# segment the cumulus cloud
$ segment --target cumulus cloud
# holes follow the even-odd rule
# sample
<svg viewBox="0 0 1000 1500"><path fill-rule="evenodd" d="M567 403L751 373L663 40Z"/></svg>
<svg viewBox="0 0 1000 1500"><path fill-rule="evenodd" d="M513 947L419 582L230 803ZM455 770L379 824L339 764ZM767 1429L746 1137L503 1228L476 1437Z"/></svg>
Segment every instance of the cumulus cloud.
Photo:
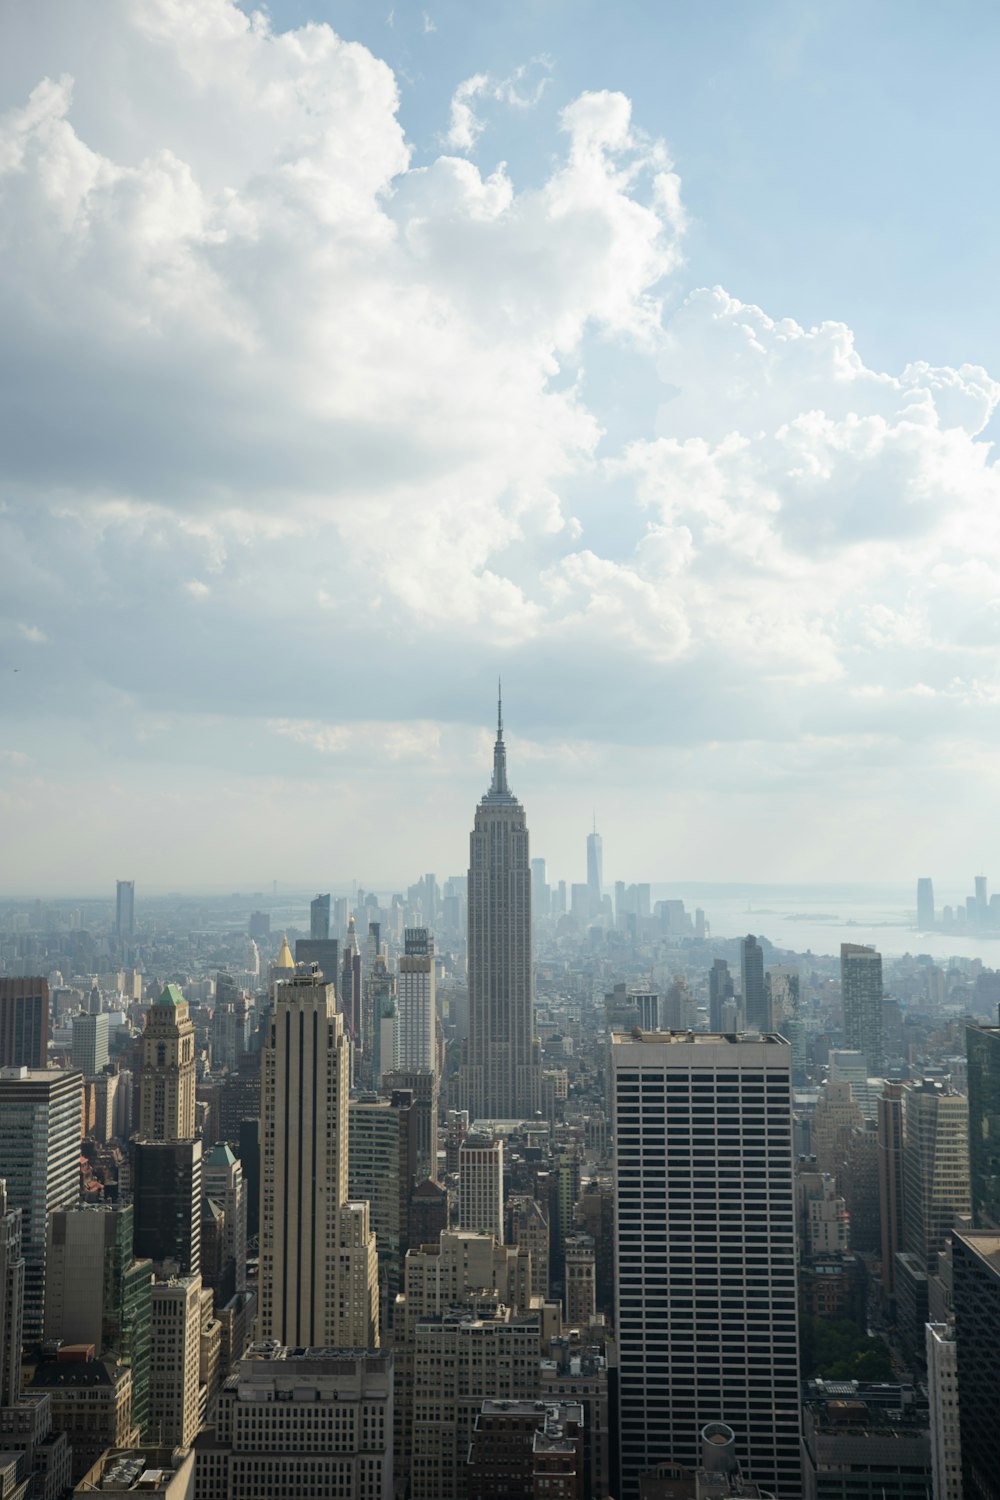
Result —
<svg viewBox="0 0 1000 1500"><path fill-rule="evenodd" d="M16 715L82 767L127 755L140 763L272 777L273 796L308 762L322 779L373 761L459 786L456 757L436 740L433 725L468 720L487 673L504 658L524 707L526 775L641 779L614 747L660 757L647 775L705 775L698 747L723 745L715 777L803 786L845 756L955 733L986 737L1000 705L1000 497L987 434L1000 386L980 367L869 369L843 323L806 328L710 288L674 303L687 229L680 180L665 143L643 133L624 94L597 89L562 104L541 179L526 188L502 163L487 172L469 159L492 106L529 109L551 78L546 59L504 78L475 74L455 91L446 153L414 166L393 72L368 50L316 22L285 33L228 0L110 0L85 18L72 0L40 0L15 10L0 71L0 478L1 641L56 642L19 675ZM655 428L616 450L587 375L613 345L661 396ZM18 805L44 804L35 782Z"/></svg>
<svg viewBox="0 0 1000 1500"><path fill-rule="evenodd" d="M530 109L538 104L550 79L552 64L548 57L542 56L520 66L507 77L496 79L487 73L477 73L462 81L457 87L451 99L449 128L444 137L444 144L452 149L466 153L473 151L487 124L477 112L479 102L498 102L520 110Z"/></svg>

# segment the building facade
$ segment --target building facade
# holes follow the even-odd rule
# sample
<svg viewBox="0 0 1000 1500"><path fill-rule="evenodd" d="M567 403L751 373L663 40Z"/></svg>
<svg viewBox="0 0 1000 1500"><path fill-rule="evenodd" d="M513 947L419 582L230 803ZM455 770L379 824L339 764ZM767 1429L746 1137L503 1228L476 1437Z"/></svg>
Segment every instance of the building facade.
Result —
<svg viewBox="0 0 1000 1500"><path fill-rule="evenodd" d="M404 936L404 952L398 963L396 1008L397 1018L396 1051L398 1068L404 1070L434 1070L436 1066L435 1034L436 1030L435 969L433 940L426 928L406 928Z"/></svg>
<svg viewBox="0 0 1000 1500"><path fill-rule="evenodd" d="M303 1500L393 1500L393 1372L391 1352L328 1348L288 1349L276 1344L257 1344L221 1387L214 1429L200 1433L195 1441L195 1500L268 1500L281 1495Z"/></svg>
<svg viewBox="0 0 1000 1500"><path fill-rule="evenodd" d="M1000 1388L1000 1234L992 1232L953 1233L952 1256L960 1431L964 1500L1000 1500L1000 1470L997 1435L997 1393Z"/></svg>
<svg viewBox="0 0 1000 1500"><path fill-rule="evenodd" d="M969 1025L966 1029L968 1093L970 1185L973 1220L977 1228L1000 1228L1000 1027Z"/></svg>
<svg viewBox="0 0 1000 1500"><path fill-rule="evenodd" d="M504 1195L503 1190L504 1146L503 1139L469 1136L462 1142L459 1153L459 1228L489 1234L500 1244L504 1239Z"/></svg>
<svg viewBox="0 0 1000 1500"><path fill-rule="evenodd" d="M19 1067L41 1070L46 1068L49 1022L49 990L47 980L41 977L0 977L0 1068Z"/></svg>
<svg viewBox="0 0 1000 1500"><path fill-rule="evenodd" d="M288 981L275 984L276 1001L263 1057L261 1102L260 1318L262 1338L297 1347L370 1347L378 1344L378 1291L376 1246L366 1202L348 1202L350 1044L335 1002L333 986L324 982L316 969L301 968Z"/></svg>
<svg viewBox="0 0 1000 1500"><path fill-rule="evenodd" d="M114 1356L132 1372L132 1417L144 1435L148 1431L149 1410L152 1262L134 1258L133 1206L102 1203L57 1210L49 1216L45 1296L44 1339L93 1346L100 1356Z"/></svg>
<svg viewBox="0 0 1000 1500"><path fill-rule="evenodd" d="M847 1048L862 1051L867 1059L867 1070L870 1075L880 1076L884 1069L882 956L872 948L854 944L841 944L841 979L845 1043Z"/></svg>
<svg viewBox="0 0 1000 1500"><path fill-rule="evenodd" d="M953 1326L941 1323L927 1323L925 1327L932 1470L934 1500L963 1500L957 1357L957 1349Z"/></svg>
<svg viewBox="0 0 1000 1500"><path fill-rule="evenodd" d="M8 1206L22 1210L22 1251L25 1261L24 1343L38 1342L43 1336L45 1271L47 1247L47 1222L50 1212L75 1204L79 1195L83 1079L79 1073L53 1070L30 1070L24 1067L0 1070L0 1163L7 1182Z"/></svg>
<svg viewBox="0 0 1000 1500"><path fill-rule="evenodd" d="M726 1420L739 1434L743 1474L783 1500L800 1500L801 1486L790 1047L780 1037L736 1038L705 1033L612 1035L613 1118L616 1146L616 1293L619 1361L621 1500L639 1500L639 1476L669 1461L694 1469L699 1463L698 1431L708 1422Z"/></svg>
<svg viewBox="0 0 1000 1500"><path fill-rule="evenodd" d="M187 1003L177 985L168 984L148 1013L141 1041L142 1057L139 1084L139 1137L144 1141L173 1141L194 1139L195 1133L195 1104L196 1072L193 1024Z"/></svg>
<svg viewBox="0 0 1000 1500"><path fill-rule="evenodd" d="M905 1249L930 1273L936 1269L933 1259L943 1248L957 1217L970 1214L968 1102L964 1096L954 1093L937 1081L925 1080L903 1086L903 1190L904 1210L903 1237Z"/></svg>

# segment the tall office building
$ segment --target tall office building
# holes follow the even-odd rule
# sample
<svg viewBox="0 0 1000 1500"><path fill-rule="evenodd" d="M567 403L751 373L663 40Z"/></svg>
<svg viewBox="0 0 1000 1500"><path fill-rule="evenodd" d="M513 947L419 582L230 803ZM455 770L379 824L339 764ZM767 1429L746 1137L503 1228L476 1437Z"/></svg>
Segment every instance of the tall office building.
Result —
<svg viewBox="0 0 1000 1500"><path fill-rule="evenodd" d="M247 1208L246 1187L241 1164L228 1145L219 1141L203 1160L203 1196L215 1203L222 1209L224 1216L223 1246L225 1269L223 1285L227 1287L231 1284L233 1293L245 1290L247 1283Z"/></svg>
<svg viewBox="0 0 1000 1500"><path fill-rule="evenodd" d="M598 916L602 907L603 885L603 837L596 831L596 820L593 830L587 837L587 882L592 916Z"/></svg>
<svg viewBox="0 0 1000 1500"><path fill-rule="evenodd" d="M933 886L932 880L926 876L917 880L917 925L922 930L931 930L935 924L935 910Z"/></svg>
<svg viewBox="0 0 1000 1500"><path fill-rule="evenodd" d="M372 1045L370 1056L372 1087L381 1087L383 1076L399 1067L399 1033L395 977L389 972L385 955L379 952L364 978L365 1012L372 1017Z"/></svg>
<svg viewBox="0 0 1000 1500"><path fill-rule="evenodd" d="M144 1142L189 1140L195 1136L195 1098L196 1072L193 1023L190 1018L188 1003L177 985L167 983L158 999L148 1012L141 1042L139 1135Z"/></svg>
<svg viewBox="0 0 1000 1500"><path fill-rule="evenodd" d="M855 944L841 944L841 980L845 1043L847 1048L862 1051L866 1056L868 1075L881 1076L884 1070L882 957L874 948Z"/></svg>
<svg viewBox="0 0 1000 1500"><path fill-rule="evenodd" d="M987 885L987 876L978 874L974 879L974 887L975 893L974 902L976 917L980 923L985 922L989 908L989 903Z"/></svg>
<svg viewBox="0 0 1000 1500"><path fill-rule="evenodd" d="M6 1180L0 1177L0 1407L11 1407L18 1399L20 1388L20 1369L22 1352L25 1281L25 1263L22 1251L22 1209L10 1206Z"/></svg>
<svg viewBox="0 0 1000 1500"><path fill-rule="evenodd" d="M47 980L40 977L0 977L0 1068L21 1067L44 1070L47 1060L49 1009L49 990Z"/></svg>
<svg viewBox="0 0 1000 1500"><path fill-rule="evenodd" d="M135 1250L137 1257L151 1260L158 1270L174 1265L184 1275L201 1273L201 1224L203 1189L202 1144L200 1138L182 1141L135 1142L132 1149L132 1164Z"/></svg>
<svg viewBox="0 0 1000 1500"><path fill-rule="evenodd" d="M94 1014L85 1012L74 1017L72 1023L72 1066L88 1079L96 1077L109 1061L109 1017L107 1013Z"/></svg>
<svg viewBox="0 0 1000 1500"><path fill-rule="evenodd" d="M83 1077L77 1072L19 1068L0 1071L0 1164L7 1182L8 1207L22 1209L22 1249L25 1265L24 1339L27 1344L41 1339L43 1331L44 1297L48 1214L75 1203L79 1196Z"/></svg>
<svg viewBox="0 0 1000 1500"><path fill-rule="evenodd" d="M968 1025L966 1029L971 1206L975 1227L1000 1229L1000 1027Z"/></svg>
<svg viewBox="0 0 1000 1500"><path fill-rule="evenodd" d="M97 1354L113 1356L132 1371L132 1419L146 1434L149 1421L149 1401L152 1262L134 1257L133 1211L132 1205L103 1204L72 1207L55 1211L49 1217L43 1333L47 1341L93 1345Z"/></svg>
<svg viewBox="0 0 1000 1500"><path fill-rule="evenodd" d="M396 1090L390 1100L351 1100L349 1110L348 1190L352 1201L367 1201L378 1254L381 1285L385 1286L389 1310L401 1288L402 1259L408 1247L409 1198L416 1179L417 1146L416 1113L411 1092Z"/></svg>
<svg viewBox="0 0 1000 1500"><path fill-rule="evenodd" d="M530 862L531 873L533 910L536 917L542 917L549 915L551 895L550 888L547 882L546 863L545 858L533 858Z"/></svg>
<svg viewBox="0 0 1000 1500"><path fill-rule="evenodd" d="M533 1119L541 1106L541 1051L535 1040L529 839L524 810L508 787L501 709L499 705L491 787L479 803L470 840L468 905L469 1038L462 1097L472 1119Z"/></svg>
<svg viewBox="0 0 1000 1500"><path fill-rule="evenodd" d="M151 1296L151 1376L150 1385L151 1431L158 1444L185 1447L192 1442L200 1426L200 1373L199 1362L202 1326L202 1281L198 1273L155 1280Z"/></svg>
<svg viewBox="0 0 1000 1500"><path fill-rule="evenodd" d="M903 1154L902 1085L889 1081L877 1103L877 1158L882 1289L891 1311L895 1296L896 1255L902 1250L903 1202Z"/></svg>
<svg viewBox="0 0 1000 1500"><path fill-rule="evenodd" d="M364 1049L364 1039L362 1029L362 991L361 987L362 971L361 955L356 932L355 916L351 915L349 921L341 968L340 1005L346 1027L354 1047L357 1060Z"/></svg>
<svg viewBox="0 0 1000 1500"><path fill-rule="evenodd" d="M308 965L317 964L325 981L336 986L339 980L340 966L340 943L336 938L318 939L310 939L297 938L295 944L295 965L304 964Z"/></svg>
<svg viewBox="0 0 1000 1500"><path fill-rule="evenodd" d="M135 884L133 880L120 880L117 883L116 896L115 935L121 943L130 943L134 935L134 906Z"/></svg>
<svg viewBox="0 0 1000 1500"><path fill-rule="evenodd" d="M718 958L713 961L713 966L709 973L709 1030L718 1033L726 1030L723 1021L723 1006L726 1000L732 999L734 995L734 985L726 960Z"/></svg>
<svg viewBox="0 0 1000 1500"><path fill-rule="evenodd" d="M936 1270L935 1256L945 1248L947 1237L958 1217L970 1215L968 1120L968 1100L934 1080L924 1080L903 1086L903 1189L904 1209L903 1232L904 1249L927 1273Z"/></svg>
<svg viewBox="0 0 1000 1500"><path fill-rule="evenodd" d="M958 1403L964 1500L996 1500L1000 1492L998 1473L997 1394L1000 1389L1000 1234L989 1232L956 1233L952 1235L953 1294L958 1365Z"/></svg>
<svg viewBox="0 0 1000 1500"><path fill-rule="evenodd" d="M801 1500L800 1444L790 1047L780 1037L736 1038L703 1033L657 1033L611 1035L613 1117L616 1147L616 1280L619 1374L621 1500L638 1500L640 1476L669 1461L693 1469L700 1463L699 1431L709 1422L725 1421L737 1432L742 1473L783 1500Z"/></svg>
<svg viewBox="0 0 1000 1500"><path fill-rule="evenodd" d="M766 1032L770 1024L768 998L765 982L763 950L754 935L749 934L740 942L741 987L742 992L744 1023L747 1031Z"/></svg>
<svg viewBox="0 0 1000 1500"><path fill-rule="evenodd" d="M336 1010L333 986L322 981L317 971L301 968L288 981L277 984L275 1007L263 1056L261 1099L260 1321L262 1338L298 1347L369 1347L378 1344L378 1297L376 1248L366 1202L348 1202L348 1159L349 1043L340 1013Z"/></svg>
<svg viewBox="0 0 1000 1500"><path fill-rule="evenodd" d="M957 1360L957 1349L954 1327L947 1324L929 1322L925 1325L928 1393L934 1500L963 1500Z"/></svg>
<svg viewBox="0 0 1000 1500"><path fill-rule="evenodd" d="M503 1177L504 1148L502 1139L469 1136L462 1142L459 1152L459 1229L491 1234L499 1245L504 1241L504 1202Z"/></svg>
<svg viewBox="0 0 1000 1500"><path fill-rule="evenodd" d="M404 936L404 952L399 959L397 981L397 1067L404 1070L415 1069L434 1070L436 1062L435 1047L436 1012L435 995L435 965L433 940L426 928L406 928Z"/></svg>
<svg viewBox="0 0 1000 1500"><path fill-rule="evenodd" d="M330 933L330 908L331 900L330 893L317 895L310 903L310 939L316 941L325 941L329 939Z"/></svg>
<svg viewBox="0 0 1000 1500"><path fill-rule="evenodd" d="M408 1092L412 1093L416 1139L417 1163L416 1168L418 1180L438 1177L438 1119L440 1099L440 1087L436 1071L399 1069L391 1072L383 1071L382 1086L384 1090Z"/></svg>

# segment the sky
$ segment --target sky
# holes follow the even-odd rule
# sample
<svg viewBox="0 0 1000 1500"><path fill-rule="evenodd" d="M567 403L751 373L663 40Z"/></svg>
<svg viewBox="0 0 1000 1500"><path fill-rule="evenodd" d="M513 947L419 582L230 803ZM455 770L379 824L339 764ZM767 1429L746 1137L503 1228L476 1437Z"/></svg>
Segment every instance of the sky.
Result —
<svg viewBox="0 0 1000 1500"><path fill-rule="evenodd" d="M0 77L0 894L90 893L132 877L141 889L260 889L271 882L387 888L465 869L472 812L489 779L497 677L502 675L510 777L552 878L585 879L585 835L597 815L608 881L966 881L989 866L1000 805L1000 485L993 449L1000 395L1000 294L996 270L1000 12L984 4L637 3L284 0L258 12L225 0L7 0Z"/></svg>

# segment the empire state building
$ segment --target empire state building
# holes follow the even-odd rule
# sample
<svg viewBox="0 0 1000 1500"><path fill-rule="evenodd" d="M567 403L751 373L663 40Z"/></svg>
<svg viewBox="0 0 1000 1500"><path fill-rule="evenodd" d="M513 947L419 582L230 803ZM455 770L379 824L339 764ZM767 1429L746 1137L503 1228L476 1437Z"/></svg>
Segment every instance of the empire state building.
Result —
<svg viewBox="0 0 1000 1500"><path fill-rule="evenodd" d="M498 721L491 786L477 807L470 845L468 900L469 1040L463 1094L472 1120L533 1119L541 1106L541 1053L535 1039L534 1016L529 839L524 810L508 787L501 706L498 702Z"/></svg>

